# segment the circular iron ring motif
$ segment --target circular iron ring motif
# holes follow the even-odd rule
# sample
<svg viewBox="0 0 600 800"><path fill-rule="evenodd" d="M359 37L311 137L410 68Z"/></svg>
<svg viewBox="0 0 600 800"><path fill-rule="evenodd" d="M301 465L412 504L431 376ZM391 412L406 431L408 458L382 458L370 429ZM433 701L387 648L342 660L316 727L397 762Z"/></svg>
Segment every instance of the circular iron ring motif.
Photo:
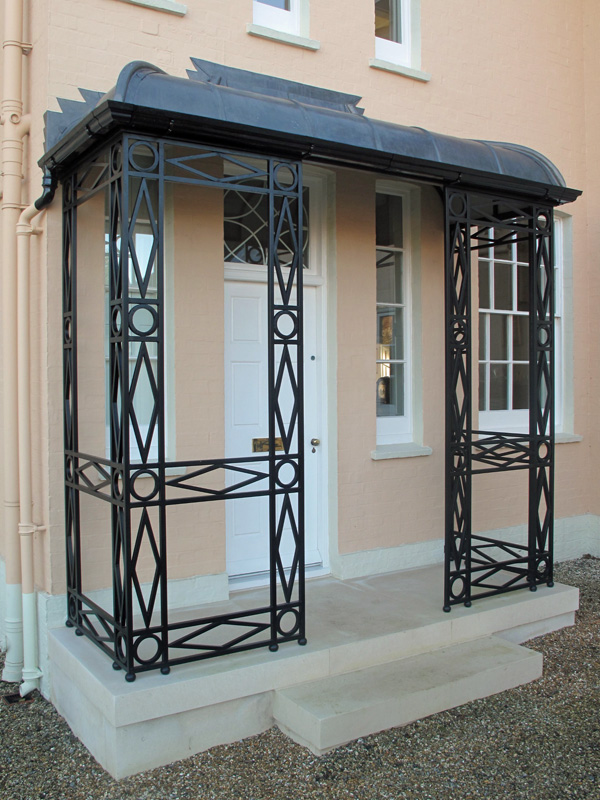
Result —
<svg viewBox="0 0 600 800"><path fill-rule="evenodd" d="M546 578L548 573L548 562L546 558L542 557L537 561L536 568L536 574L538 578L542 580Z"/></svg>
<svg viewBox="0 0 600 800"><path fill-rule="evenodd" d="M465 321L456 319L452 324L452 339L454 347L458 350L463 351L466 349L467 339L467 329Z"/></svg>
<svg viewBox="0 0 600 800"><path fill-rule="evenodd" d="M300 615L296 609L282 609L277 616L277 626L279 634L283 636L292 636L298 631L300 624ZM290 628L288 622L287 626L284 621L287 617L293 617L293 622Z"/></svg>
<svg viewBox="0 0 600 800"><path fill-rule="evenodd" d="M466 200L464 195L456 193L451 196L449 200L449 207L452 214L457 217L462 217L466 215L467 206L466 205Z"/></svg>
<svg viewBox="0 0 600 800"><path fill-rule="evenodd" d="M538 445L537 454L539 461L543 463L549 461L550 453L550 449L547 443L542 441Z"/></svg>
<svg viewBox="0 0 600 800"><path fill-rule="evenodd" d="M142 172L154 172L157 167L159 159L158 150L152 142L138 141L132 144L129 149L129 162L133 168ZM152 160L150 167L143 162L150 156ZM137 159L143 159L139 163Z"/></svg>
<svg viewBox="0 0 600 800"><path fill-rule="evenodd" d="M70 180L64 184L64 199L66 204L71 204L73 197L73 188Z"/></svg>
<svg viewBox="0 0 600 800"><path fill-rule="evenodd" d="M156 332L159 323L158 312L154 306L143 304L137 304L129 310L128 318L130 330L137 336L142 337L147 337L152 335ZM135 322L135 316L146 312L148 312L152 318L152 324L144 329L139 328Z"/></svg>
<svg viewBox="0 0 600 800"><path fill-rule="evenodd" d="M75 598L72 596L70 596L68 602L68 617L70 621L76 622L77 610L77 606Z"/></svg>
<svg viewBox="0 0 600 800"><path fill-rule="evenodd" d="M74 462L72 456L68 456L66 459L66 463L65 467L66 477L67 481L73 482L74 478Z"/></svg>
<svg viewBox="0 0 600 800"><path fill-rule="evenodd" d="M113 149L112 156L112 167L114 172L120 171L122 166L122 151L120 146L118 146Z"/></svg>
<svg viewBox="0 0 600 800"><path fill-rule="evenodd" d="M136 470L131 476L131 494L138 500L142 502L152 500L158 492L158 479L156 474L150 470L142 469L140 470ZM150 491L146 492L142 492L138 489L136 487L138 480L147 480L148 478L152 480Z"/></svg>
<svg viewBox="0 0 600 800"><path fill-rule="evenodd" d="M453 600L460 600L464 597L466 590L466 585L464 580L462 576L456 576L452 581L450 587L450 594Z"/></svg>
<svg viewBox="0 0 600 800"><path fill-rule="evenodd" d="M545 230L549 228L550 223L549 212L540 212L537 217L537 227L542 230Z"/></svg>
<svg viewBox="0 0 600 800"><path fill-rule="evenodd" d="M134 659L139 663L143 665L150 665L156 662L160 656L161 652L161 642L156 634L145 634L138 637L134 644ZM157 650L148 657L142 657L139 652L140 646L148 642L153 642Z"/></svg>
<svg viewBox="0 0 600 800"><path fill-rule="evenodd" d="M295 314L288 311L281 311L275 316L274 321L275 331L278 337L287 341L293 338L298 333L298 320ZM292 325L291 333L284 333L281 329L281 323L286 321L286 317Z"/></svg>
<svg viewBox="0 0 600 800"><path fill-rule="evenodd" d="M287 164L279 164L275 167L273 175L276 188L285 191L292 191L296 188L298 181L298 176L297 169L291 165Z"/></svg>
<svg viewBox="0 0 600 800"><path fill-rule="evenodd" d="M276 481L279 486L284 489L290 489L298 482L298 465L293 459L283 459L276 465ZM285 481L281 476L281 471L289 465L292 469L292 475L291 480Z"/></svg>
<svg viewBox="0 0 600 800"><path fill-rule="evenodd" d="M112 483L113 495L118 501L122 500L124 495L123 490L123 471L115 469L112 474L111 483Z"/></svg>
<svg viewBox="0 0 600 800"><path fill-rule="evenodd" d="M121 308L118 306L114 306L112 310L111 317L111 331L112 335L116 337L121 335L122 331Z"/></svg>
<svg viewBox="0 0 600 800"><path fill-rule="evenodd" d="M539 327L537 332L538 346L542 348L548 348L551 340L551 329L548 324L544 324Z"/></svg>
<svg viewBox="0 0 600 800"><path fill-rule="evenodd" d="M64 342L66 346L72 344L72 321L71 317L66 317L64 321Z"/></svg>

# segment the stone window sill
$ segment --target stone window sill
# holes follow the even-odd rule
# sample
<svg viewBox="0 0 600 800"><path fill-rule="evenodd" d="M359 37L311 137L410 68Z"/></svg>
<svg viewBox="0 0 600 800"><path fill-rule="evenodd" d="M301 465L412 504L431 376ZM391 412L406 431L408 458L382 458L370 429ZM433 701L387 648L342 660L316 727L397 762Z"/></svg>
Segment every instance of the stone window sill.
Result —
<svg viewBox="0 0 600 800"><path fill-rule="evenodd" d="M376 461L381 460L427 456L432 454L432 448L411 442L405 443L382 445L378 445L375 450L371 452L371 458Z"/></svg>
<svg viewBox="0 0 600 800"><path fill-rule="evenodd" d="M126 2L138 6L140 6L155 10L173 14L180 16L184 16L187 12L187 6L174 0L119 0L122 2Z"/></svg>
<svg viewBox="0 0 600 800"><path fill-rule="evenodd" d="M583 436L571 433L566 433L560 432L555 434L555 444L559 444L576 442L580 442L583 440Z"/></svg>
<svg viewBox="0 0 600 800"><path fill-rule="evenodd" d="M431 80L431 75L421 70L375 58L369 60L369 67L394 73L423 82L427 82Z"/></svg>
<svg viewBox="0 0 600 800"><path fill-rule="evenodd" d="M433 452L432 448L411 442L412 443L403 443L377 446L371 453L371 458L376 461L381 460L419 457L431 455ZM562 432L555 435L555 443L559 444L579 442L583 441L583 436L575 434Z"/></svg>
<svg viewBox="0 0 600 800"><path fill-rule="evenodd" d="M309 38L280 31L251 23L248 23L246 29L248 34L255 36L306 49L315 51L320 49L320 42Z"/></svg>

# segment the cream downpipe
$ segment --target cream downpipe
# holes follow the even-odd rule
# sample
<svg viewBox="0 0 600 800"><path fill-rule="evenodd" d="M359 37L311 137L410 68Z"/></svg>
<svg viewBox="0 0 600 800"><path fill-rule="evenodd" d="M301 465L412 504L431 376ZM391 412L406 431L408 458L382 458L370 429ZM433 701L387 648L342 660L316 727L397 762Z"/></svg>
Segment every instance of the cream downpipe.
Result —
<svg viewBox="0 0 600 800"><path fill-rule="evenodd" d="M36 597L34 578L34 532L40 529L34 524L32 516L31 441L30 335L30 244L32 235L41 233L40 229L31 227L31 219L41 212L32 204L22 212L16 229L18 266L18 402L19 414L18 427L20 519L18 528L20 541L23 623L23 682L20 687L20 695L25 696L38 687L39 679L42 674L38 665L38 627Z"/></svg>
<svg viewBox="0 0 600 800"><path fill-rule="evenodd" d="M23 160L23 140L29 129L29 119L23 116L22 88L23 30L23 0L12 0L4 4L3 81L3 93L1 106L3 194L2 203L2 329L4 348L3 374L4 388L3 433L2 439L4 484L4 506L3 513L6 571L6 620L7 653L2 678L9 681L20 681L23 657L20 550L18 527L19 520L18 437L16 421L18 417L17 382L17 245L15 232L21 211L21 195Z"/></svg>

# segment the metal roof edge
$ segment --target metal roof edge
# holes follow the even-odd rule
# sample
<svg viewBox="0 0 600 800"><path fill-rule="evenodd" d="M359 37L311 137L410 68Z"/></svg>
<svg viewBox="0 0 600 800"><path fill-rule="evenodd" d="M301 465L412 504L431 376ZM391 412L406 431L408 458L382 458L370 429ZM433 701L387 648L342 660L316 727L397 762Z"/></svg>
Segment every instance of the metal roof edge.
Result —
<svg viewBox="0 0 600 800"><path fill-rule="evenodd" d="M415 178L477 186L492 186L525 196L544 197L554 204L570 202L582 193L568 188L558 168L544 155L527 147L511 143L464 139L366 117L347 107L360 98L307 86L304 100L297 83L258 75L256 87L250 82L253 73L215 65L215 72L205 80L194 73L193 80L172 76L148 62L136 61L123 68L114 87L99 100L95 108L73 123L39 161L40 166L61 172L98 142L120 129L146 134L190 139L212 146L228 134L228 147L253 147L260 152L273 152L401 174L415 170ZM276 87L274 96L255 92L255 88L266 90L271 83ZM212 62L191 61L205 73ZM324 104L319 104L321 90Z"/></svg>

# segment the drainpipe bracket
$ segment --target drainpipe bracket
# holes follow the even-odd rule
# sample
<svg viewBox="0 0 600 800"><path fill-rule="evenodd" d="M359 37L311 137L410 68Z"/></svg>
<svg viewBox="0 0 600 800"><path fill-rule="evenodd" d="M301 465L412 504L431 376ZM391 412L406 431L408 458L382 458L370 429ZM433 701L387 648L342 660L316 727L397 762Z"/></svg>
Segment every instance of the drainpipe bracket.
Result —
<svg viewBox="0 0 600 800"><path fill-rule="evenodd" d="M33 45L31 43L23 42L16 40L4 40L3 44L3 48L14 46L21 48L24 55L29 55L33 49Z"/></svg>
<svg viewBox="0 0 600 800"><path fill-rule="evenodd" d="M32 536L39 529L39 525L34 525L33 522L19 522L19 536Z"/></svg>
<svg viewBox="0 0 600 800"><path fill-rule="evenodd" d="M0 124L4 126L9 122L15 127L8 129L4 136L4 141L7 145L12 142L13 146L18 145L25 135L29 134L31 123L31 115L23 113L22 108L16 107L9 102L4 108L3 112L0 118ZM12 131L13 136L9 136L9 131Z"/></svg>
<svg viewBox="0 0 600 800"><path fill-rule="evenodd" d="M17 236L24 236L39 235L43 232L42 228L32 226L27 222L19 222L16 226L16 232ZM36 214L41 213L36 210ZM24 207L28 208L29 206Z"/></svg>

